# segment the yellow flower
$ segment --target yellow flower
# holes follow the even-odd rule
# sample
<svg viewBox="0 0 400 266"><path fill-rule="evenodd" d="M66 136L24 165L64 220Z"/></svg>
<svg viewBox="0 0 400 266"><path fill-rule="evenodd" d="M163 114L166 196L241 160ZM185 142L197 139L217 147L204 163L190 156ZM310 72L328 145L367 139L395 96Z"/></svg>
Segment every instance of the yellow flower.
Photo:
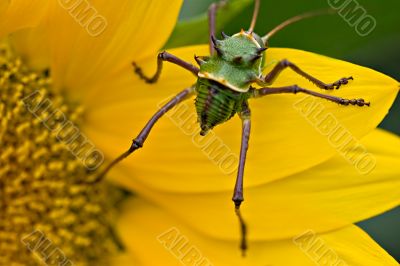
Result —
<svg viewBox="0 0 400 266"><path fill-rule="evenodd" d="M245 202L242 207L249 229L250 249L246 258L241 258L238 248L239 231L230 200L234 183L235 173L207 141L228 146L228 155L237 153L240 141L240 124L236 119L216 128L208 138L200 140L192 129L196 124L193 103L186 102L156 125L144 149L122 163L108 175L110 181L136 193L141 197L125 203L118 228L118 233L128 253L113 262L117 265L178 265L182 262L193 266L193 260L216 265L311 265L318 260L351 265L398 265L377 244L353 224L387 210L399 204L398 184L400 143L398 138L384 132L374 130L389 110L398 92L398 82L373 70L299 50L271 48L267 52L267 73L278 60L287 58L326 82L350 75L356 78L351 84L331 93L346 98L364 98L372 103L370 108L342 107L322 100L306 98L302 95L277 95L251 101L253 126L245 177ZM175 23L182 1L114 1L99 0L83 3L89 6L92 13L82 14L77 6L72 6L73 1L55 1L39 7L22 1L11 1L11 7L0 6L0 10L15 20L0 20L0 25L8 25L0 33L4 34L26 27L36 27L15 32L11 39L16 54L22 57L24 72L12 67L21 77L16 80L8 74L6 81L13 86L27 89L26 94L35 91L36 83L27 86L24 77L37 73L32 70L49 66L52 82L43 89L49 96L69 116L78 116L76 122L90 141L110 160L127 149L131 139L165 100L196 81L191 74L175 66L166 65L160 81L154 85L146 85L132 73L130 62L134 59L148 74L155 70L156 54L168 37ZM113 254L112 248L106 249L97 234L89 234L90 247L84 249L59 232L58 216L52 220L44 219L46 227L42 229L49 239L60 237L59 248L75 263L89 264L100 259L102 252ZM89 176L80 165L79 175L72 171L61 175L57 166L52 174L59 176L61 188L85 189L88 193L70 201L80 200L81 205L72 210L68 201L61 211L71 216L93 199L97 208L110 208L109 192L77 182ZM23 172L22 163L29 163L38 168L43 165L41 160L31 162L31 153L23 153L23 161L13 165L18 150L24 151L20 133L12 135L22 123L7 127L12 156L4 165L12 165L15 175L28 180L33 171ZM3 228L1 238L18 244L5 262L16 259L22 247L26 257L21 258L20 264L33 255L20 245L22 237L34 230L39 222L32 224L33 217L28 215L29 228L9 236L9 227ZM169 50L172 54L194 63L193 55L207 55L208 47L202 45ZM292 72L286 70L273 86L296 85L316 89ZM76 165L82 161L69 153L68 147L63 147L63 155L56 155L52 149L45 154L46 158ZM19 119L29 119L37 127L26 142L36 150L33 140L46 132L27 110ZM21 95L10 89L2 100L13 114L14 103L23 99ZM377 163L369 171L358 156L372 155ZM37 179L53 180L45 170L32 182L47 193L52 186L43 188ZM43 204L55 197L56 201L75 196L69 192L61 196L57 193L41 199ZM71 222L67 235L73 238L81 232L80 226ZM332 124L349 140L347 144L339 141L332 131ZM60 146L56 140L46 136L45 145L52 148ZM18 184L27 194L37 192L22 181ZM11 190L17 187L8 174L5 188ZM322 243L327 255L316 250L314 243ZM188 241L186 246L172 245L182 237ZM75 115L77 105L85 107L83 113ZM21 195L10 194L7 205ZM113 227L113 218L100 228ZM91 222L102 215L98 212L86 222ZM30 15L26 21L20 19L27 11ZM6 214L0 221L9 221L11 216ZM48 212L39 212L38 221ZM36 74L45 82L46 74ZM110 243L111 233L103 233ZM357 144L358 150L350 149ZM45 13L43 20L37 20Z"/></svg>
<svg viewBox="0 0 400 266"><path fill-rule="evenodd" d="M119 250L119 244L115 232L115 206L121 197L121 191L106 183L93 185L85 183L103 157L80 127L84 124L87 107L83 91L88 93L107 80L111 81L121 68L128 64L135 53L143 56L158 49L166 40L176 20L180 2L165 4L153 2L127 1L111 4L107 1L96 1L89 13L82 13L81 6L70 7L71 1L2 1L0 5L0 123L0 251L0 265L109 265ZM141 11L148 9L163 11L172 10L165 17L159 16L164 21L166 28L160 27L152 32L131 27L143 21L154 21L156 17ZM154 33L156 37L150 45L135 45L135 41L141 36L152 38ZM89 56L92 51L91 57L85 66L78 62L84 56ZM93 24L97 17L102 24ZM102 29L95 26L105 24L106 28ZM74 38L75 45L68 43ZM81 32L81 36L75 35L76 31ZM84 0L83 4L91 5ZM94 16L90 20L88 14ZM86 20L89 24L85 27Z"/></svg>

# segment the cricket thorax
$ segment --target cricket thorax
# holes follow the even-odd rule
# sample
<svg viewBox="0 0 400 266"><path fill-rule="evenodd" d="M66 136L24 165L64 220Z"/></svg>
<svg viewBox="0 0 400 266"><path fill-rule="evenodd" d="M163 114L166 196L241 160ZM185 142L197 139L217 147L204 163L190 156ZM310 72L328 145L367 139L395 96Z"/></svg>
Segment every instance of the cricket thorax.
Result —
<svg viewBox="0 0 400 266"><path fill-rule="evenodd" d="M217 125L225 122L231 118L239 111L240 111L243 104L248 98L248 93L242 93L231 90L215 81L202 78L199 78L196 86L197 96L195 100L195 104L201 129L200 135L204 136L210 130Z"/></svg>
<svg viewBox="0 0 400 266"><path fill-rule="evenodd" d="M200 67L198 75L201 78L213 80L230 89L237 92L247 92L249 89L251 84L257 81L261 76L264 63L264 52L266 49L262 43L261 39L255 34L242 31L231 37L227 36L222 40L217 40L213 38L214 46L216 54L210 57L195 57Z"/></svg>

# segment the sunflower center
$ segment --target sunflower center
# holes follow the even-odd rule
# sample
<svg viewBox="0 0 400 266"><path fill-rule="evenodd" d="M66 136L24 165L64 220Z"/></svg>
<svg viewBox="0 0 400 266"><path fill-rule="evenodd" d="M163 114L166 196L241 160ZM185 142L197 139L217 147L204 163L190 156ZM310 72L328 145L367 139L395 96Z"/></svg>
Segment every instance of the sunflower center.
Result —
<svg viewBox="0 0 400 266"><path fill-rule="evenodd" d="M100 265L107 264L107 257L118 250L112 232L114 216L111 211L119 195L118 191L106 184L90 185L79 181L87 179L91 171L87 161L83 162L81 157L71 151L71 147L57 135L58 131L53 128L61 118L66 120L78 130L82 119L83 109L79 105L68 103L61 93L52 88L49 73L38 73L29 69L17 58L12 55L9 48L1 46L0 51L0 248L0 265L83 265ZM40 95L40 105L44 102L49 103L52 108L39 107L32 108L32 95Z"/></svg>

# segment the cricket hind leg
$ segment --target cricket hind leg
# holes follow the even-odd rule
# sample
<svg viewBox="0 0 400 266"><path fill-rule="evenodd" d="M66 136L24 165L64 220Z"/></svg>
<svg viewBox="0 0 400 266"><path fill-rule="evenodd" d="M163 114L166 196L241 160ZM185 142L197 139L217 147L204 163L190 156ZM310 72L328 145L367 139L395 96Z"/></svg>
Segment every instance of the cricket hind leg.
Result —
<svg viewBox="0 0 400 266"><path fill-rule="evenodd" d="M145 141L149 135L153 127L160 118L166 113L174 107L183 101L188 98L196 92L195 87L193 86L182 91L158 110L147 123L136 138L133 141L130 147L127 151L123 153L107 165L93 180L88 180L90 181L86 183L96 183L101 181L105 176L113 167L131 154L138 149L142 147Z"/></svg>
<svg viewBox="0 0 400 266"><path fill-rule="evenodd" d="M156 73L152 76L148 76L144 74L142 68L138 66L135 62L132 62L132 65L136 74L147 83L151 84L157 82L161 74L163 67L163 62L166 61L182 67L183 68L191 72L195 75L197 76L199 69L195 66L169 53L164 51L164 52L159 53L157 57L157 68Z"/></svg>
<svg viewBox="0 0 400 266"><path fill-rule="evenodd" d="M228 0L222 0L217 3L212 3L209 8L208 10L208 14L209 34L209 44L210 54L213 55L216 51L214 47L213 38L215 38L216 32L216 21L217 11L221 8L225 6L228 2Z"/></svg>
<svg viewBox="0 0 400 266"><path fill-rule="evenodd" d="M262 82L266 84L272 84L285 68L290 68L295 72L301 76L312 82L314 84L321 89L328 90L338 89L343 85L344 85L348 84L349 80L353 80L353 77L342 78L332 83L325 83L309 74L300 69L298 66L291 62L285 59L281 61L274 67L272 71L263 78Z"/></svg>
<svg viewBox="0 0 400 266"><path fill-rule="evenodd" d="M243 182L244 170L249 142L251 123L250 117L251 113L247 103L246 103L241 113L239 114L242 121L242 138L240 154L239 164L235 186L233 195L232 199L235 205L235 212L239 220L241 235L240 250L241 248L244 257L247 249L247 227L245 222L241 214L240 209L241 204L244 200L243 193Z"/></svg>
<svg viewBox="0 0 400 266"><path fill-rule="evenodd" d="M365 100L360 98L358 99L346 99L330 95L327 95L316 92L302 88L296 85L281 87L272 88L274 87L269 87L258 89L253 89L253 93L252 97L256 98L261 97L266 95L286 93L293 93L295 94L300 93L304 93L316 97L321 98L346 106L350 105L359 106L370 106L370 102L365 102Z"/></svg>

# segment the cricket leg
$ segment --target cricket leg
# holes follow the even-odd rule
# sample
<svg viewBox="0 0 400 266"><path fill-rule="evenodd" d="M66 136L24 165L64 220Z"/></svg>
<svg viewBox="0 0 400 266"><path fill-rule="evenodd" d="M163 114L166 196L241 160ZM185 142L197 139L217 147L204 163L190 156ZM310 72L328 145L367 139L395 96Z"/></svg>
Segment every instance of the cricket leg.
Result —
<svg viewBox="0 0 400 266"><path fill-rule="evenodd" d="M164 51L164 52L159 53L157 57L157 70L155 74L153 76L149 77L145 75L140 67L134 62L132 62L132 65L136 74L147 83L151 84L157 82L159 78L162 71L164 61L170 62L179 66L191 72L196 76L198 75L199 69L195 66L169 53Z"/></svg>
<svg viewBox="0 0 400 266"><path fill-rule="evenodd" d="M242 112L240 113L240 117L242 121L242 138L239 164L236 182L232 199L235 205L235 212L239 220L241 233L241 242L240 247L244 256L245 256L245 252L247 248L247 239L246 241L247 233L247 228L243 218L240 211L240 206L244 199L243 194L243 182L244 170L249 142L251 123L250 117L251 115L249 107L248 107L247 102L244 107Z"/></svg>
<svg viewBox="0 0 400 266"><path fill-rule="evenodd" d="M363 106L370 106L370 102L365 102L365 100L360 98L358 99L346 99L339 97L328 95L323 94L302 88L295 85L290 86L274 88L270 87L258 89L255 89L251 92L253 93L252 97L255 98L261 97L266 95L286 93L304 93L316 97L321 98L346 106L350 105Z"/></svg>
<svg viewBox="0 0 400 266"><path fill-rule="evenodd" d="M265 76L262 81L266 84L272 84L280 74L283 70L289 67L290 68L298 74L310 81L318 87L325 90L329 90L338 89L343 85L348 84L349 80L353 80L353 77L343 78L333 83L328 84L321 81L300 69L300 68L291 62L285 59L279 62L270 73Z"/></svg>
<svg viewBox="0 0 400 266"><path fill-rule="evenodd" d="M215 52L214 43L213 38L215 38L216 30L216 17L218 9L226 5L227 4L227 0L223 0L216 3L211 4L208 10L209 36L209 43L210 55L213 55Z"/></svg>
<svg viewBox="0 0 400 266"><path fill-rule="evenodd" d="M96 176L94 180L89 181L89 183L96 183L102 180L109 171L118 163L127 157L135 151L143 146L144 143L151 131L151 130L156 123L164 114L183 101L188 98L195 93L195 88L194 86L184 90L178 94L172 99L158 110L147 123L136 138L134 139L132 144L129 149L111 162Z"/></svg>

